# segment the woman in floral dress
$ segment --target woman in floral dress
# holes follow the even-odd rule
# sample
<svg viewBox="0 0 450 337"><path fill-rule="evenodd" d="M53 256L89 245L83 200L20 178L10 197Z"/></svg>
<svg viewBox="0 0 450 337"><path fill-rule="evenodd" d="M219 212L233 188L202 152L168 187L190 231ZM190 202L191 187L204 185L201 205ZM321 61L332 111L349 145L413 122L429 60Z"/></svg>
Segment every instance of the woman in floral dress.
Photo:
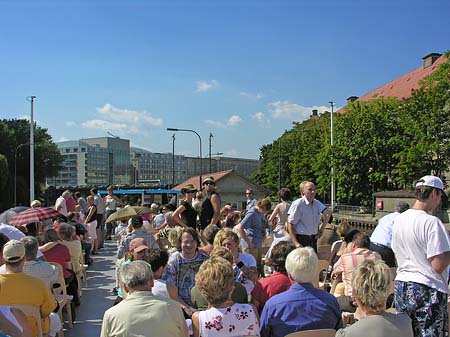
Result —
<svg viewBox="0 0 450 337"><path fill-rule="evenodd" d="M226 260L220 257L213 257L203 263L199 271L196 276L196 285L208 303L208 310L195 312L192 317L194 337L221 337L225 336L229 337L246 336L260 336L259 329L259 319L255 307L250 304L245 304L233 303L231 300L231 293L233 288L234 278L234 273L231 264Z"/></svg>

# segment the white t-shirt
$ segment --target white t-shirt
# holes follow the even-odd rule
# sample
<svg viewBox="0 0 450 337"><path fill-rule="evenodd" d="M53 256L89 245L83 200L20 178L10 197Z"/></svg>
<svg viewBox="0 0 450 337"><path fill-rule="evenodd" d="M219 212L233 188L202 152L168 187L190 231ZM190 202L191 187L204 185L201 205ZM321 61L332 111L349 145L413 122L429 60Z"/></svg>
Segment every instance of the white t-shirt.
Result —
<svg viewBox="0 0 450 337"><path fill-rule="evenodd" d="M448 293L448 288L447 284L448 276L448 272L447 268L440 274L434 271L428 259L446 252L450 251L450 238L446 229L439 219L421 210L409 209L398 216L394 222L392 236L392 248L395 254L398 266L396 280L406 282L416 282L437 290L444 293Z"/></svg>
<svg viewBox="0 0 450 337"><path fill-rule="evenodd" d="M167 288L166 282L160 279L156 279L155 281L154 279L154 285L152 288L152 293L154 296L158 296L166 298L170 298Z"/></svg>
<svg viewBox="0 0 450 337"><path fill-rule="evenodd" d="M61 196L59 197L58 197L55 203L55 209L59 211L62 215L67 216L68 214L68 212L65 198ZM59 209L57 208L62 207Z"/></svg>

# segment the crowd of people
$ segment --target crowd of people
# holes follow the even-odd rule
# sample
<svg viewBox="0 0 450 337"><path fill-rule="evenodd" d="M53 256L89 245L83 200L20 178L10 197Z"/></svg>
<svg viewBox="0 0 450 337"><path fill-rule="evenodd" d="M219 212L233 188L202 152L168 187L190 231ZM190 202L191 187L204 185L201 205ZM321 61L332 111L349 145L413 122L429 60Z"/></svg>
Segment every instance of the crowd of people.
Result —
<svg viewBox="0 0 450 337"><path fill-rule="evenodd" d="M333 226L331 211L316 198L315 184L306 180L300 184L300 197L291 203L291 192L285 188L279 190L280 202L274 208L269 198L255 199L251 188L246 189L246 208L241 213L228 204L223 205L213 177L206 177L200 191L190 184L181 189L182 196L180 202L149 206L150 211L116 221L104 221L124 205L111 188L103 199L94 188L86 199L79 193L64 192L56 201L55 208L62 216L51 224L41 224L35 236L11 237L1 234L0 301L0 330L17 336L16 327L23 335L35 336L36 324L28 325L22 314L8 305L22 303L26 299L41 308L44 332L52 336L61 328L57 304L50 290L58 275L51 262L61 265L64 279L75 306L80 304L78 277L82 267L95 261L93 257L108 239L117 240L115 301L104 314L101 336L268 336L281 337L297 331L325 329L335 330L336 336L448 336L448 268L450 260L450 239L446 228L438 218L430 214L440 203L445 190L442 181L435 176L425 176L415 184L416 201L410 210L405 202L398 203L393 213L381 219L372 236L353 228L345 220ZM327 267L319 271L320 245L328 239ZM7 234L10 226L2 224L1 232ZM323 234L330 228L334 235ZM263 244L271 240L270 248Z"/></svg>

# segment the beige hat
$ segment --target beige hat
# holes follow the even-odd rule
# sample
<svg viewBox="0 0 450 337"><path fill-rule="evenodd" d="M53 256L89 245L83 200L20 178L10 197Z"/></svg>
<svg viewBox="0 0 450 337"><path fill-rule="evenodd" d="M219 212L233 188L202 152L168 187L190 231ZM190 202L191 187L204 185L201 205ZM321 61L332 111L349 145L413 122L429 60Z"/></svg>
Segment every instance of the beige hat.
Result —
<svg viewBox="0 0 450 337"><path fill-rule="evenodd" d="M25 248L23 242L16 240L10 240L4 245L3 252L3 259L7 262L12 263L17 262L23 259L25 255Z"/></svg>

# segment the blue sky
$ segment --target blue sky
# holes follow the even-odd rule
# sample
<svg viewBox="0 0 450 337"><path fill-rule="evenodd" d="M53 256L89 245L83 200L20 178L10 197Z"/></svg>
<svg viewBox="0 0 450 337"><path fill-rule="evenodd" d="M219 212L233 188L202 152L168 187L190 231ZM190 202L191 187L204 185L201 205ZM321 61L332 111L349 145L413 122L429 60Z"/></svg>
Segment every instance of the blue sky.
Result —
<svg viewBox="0 0 450 337"><path fill-rule="evenodd" d="M420 66L422 57L431 52L444 52L450 49L450 2L446 0L431 1L347 1L298 0L294 1L194 1L98 1L15 1L0 1L0 118L17 118L29 116L30 106L25 97L36 94L35 118L40 126L47 128L55 141L107 136L107 132L132 140L130 144L155 152L172 152L172 138L166 127L194 129L203 137L203 156L207 155L209 134L213 133L212 152L221 152L228 156L258 158L260 146L270 143L292 125L292 121L301 121L308 118L313 108L325 111L331 99L339 107L345 105L346 98L353 95L360 96L397 77ZM198 156L198 139L191 133L176 133L175 154Z"/></svg>

